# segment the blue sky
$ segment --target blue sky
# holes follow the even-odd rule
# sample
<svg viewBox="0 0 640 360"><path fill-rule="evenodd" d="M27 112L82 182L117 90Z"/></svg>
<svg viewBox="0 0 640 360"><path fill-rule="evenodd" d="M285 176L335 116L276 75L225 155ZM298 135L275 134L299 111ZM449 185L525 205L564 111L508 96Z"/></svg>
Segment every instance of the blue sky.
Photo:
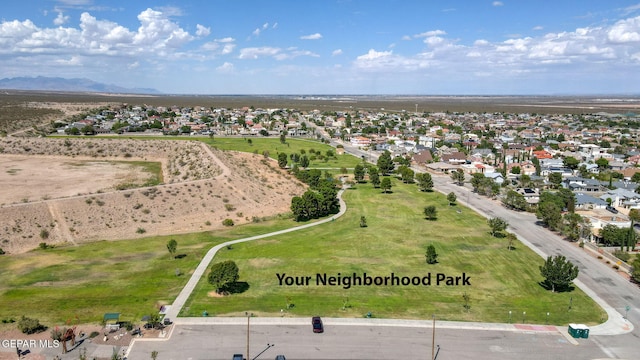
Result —
<svg viewBox="0 0 640 360"><path fill-rule="evenodd" d="M118 86L154 88L165 93L194 94L367 94L470 95L640 94L640 1L608 0L505 0L501 1L485 0L318 0L312 1L264 0L153 1L59 0L25 0L0 2L0 78L27 76L51 76L88 79Z"/></svg>

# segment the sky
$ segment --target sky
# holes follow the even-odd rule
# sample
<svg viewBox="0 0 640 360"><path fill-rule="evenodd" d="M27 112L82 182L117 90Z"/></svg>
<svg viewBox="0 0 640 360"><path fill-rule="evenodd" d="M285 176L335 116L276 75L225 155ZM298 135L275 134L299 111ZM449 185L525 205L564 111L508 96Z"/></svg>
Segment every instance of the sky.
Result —
<svg viewBox="0 0 640 360"><path fill-rule="evenodd" d="M606 0L317 0L310 1L268 0L147 1L141 0L22 0L0 2L0 78L40 76L89 79L103 83L132 88L153 88L168 94L280 94L303 95L322 94L409 95L505 95L640 94L640 1Z"/></svg>

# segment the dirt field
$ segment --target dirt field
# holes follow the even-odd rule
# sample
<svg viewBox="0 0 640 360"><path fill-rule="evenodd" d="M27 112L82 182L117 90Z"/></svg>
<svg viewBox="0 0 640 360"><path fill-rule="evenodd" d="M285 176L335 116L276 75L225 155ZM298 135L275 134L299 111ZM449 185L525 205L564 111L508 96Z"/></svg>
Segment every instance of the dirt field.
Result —
<svg viewBox="0 0 640 360"><path fill-rule="evenodd" d="M8 137L0 139L0 216L3 220L0 226L0 246L6 253L19 253L35 248L42 242L49 244L76 243L99 240L139 238L145 236L211 230L222 227L222 221L229 217L237 224L249 222L255 217L259 218L289 211L291 197L305 192L304 185L278 168L276 162L254 154L218 151L198 142L120 139L61 139ZM162 163L163 184L153 187L118 191L113 189L118 184L143 182L147 174L138 167L119 162L134 161L157 161Z"/></svg>
<svg viewBox="0 0 640 360"><path fill-rule="evenodd" d="M0 169L4 169L0 174L0 199L8 204L46 199L69 197L81 194L87 194L114 190L114 184L131 183L143 183L150 178L150 174L133 165L123 162L72 159L51 156L47 157L39 157L16 155L0 155Z"/></svg>

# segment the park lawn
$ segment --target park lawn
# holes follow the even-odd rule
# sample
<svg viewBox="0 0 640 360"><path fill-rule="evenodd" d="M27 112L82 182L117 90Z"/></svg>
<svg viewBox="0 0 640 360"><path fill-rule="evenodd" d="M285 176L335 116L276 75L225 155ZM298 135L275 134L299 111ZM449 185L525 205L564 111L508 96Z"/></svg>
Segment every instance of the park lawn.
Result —
<svg viewBox="0 0 640 360"><path fill-rule="evenodd" d="M277 137L252 137L248 138L230 137L215 137L214 139L202 138L198 139L216 148L222 150L230 150L261 154L267 151L270 157L277 160L279 152L284 152L288 155L295 153L301 154L303 150L311 161L310 162L309 168L320 168L324 169L329 168L336 169L345 168L352 169L359 163L361 163L361 159L348 154L336 155L336 149L329 145L314 140L296 139L287 138L283 145ZM319 159L311 160L312 155L310 150L319 151L324 156L330 149L335 155L335 157L328 159ZM289 157L289 165L291 165L291 161Z"/></svg>
<svg viewBox="0 0 640 360"><path fill-rule="evenodd" d="M2 311L0 320L17 320L22 316L37 318L45 325L62 324L68 320L81 323L100 323L105 312L120 312L122 320L138 321L144 316L156 311L159 305L171 303L186 283L191 273L208 250L217 244L233 239L256 235L290 227L293 223L290 218L274 216L271 220L227 229L222 231L151 237L141 239L114 241L102 241L74 246L62 246L45 250L39 249L23 254L3 256L0 265L0 307ZM165 247L170 238L178 242L176 254L186 256L173 260ZM180 269L181 275L176 276L176 269Z"/></svg>
<svg viewBox="0 0 640 360"><path fill-rule="evenodd" d="M362 160L352 155L347 154L337 155L335 148L327 144L311 139L287 138L285 144L281 143L278 137L230 137L216 136L212 139L204 136L128 136L125 138L140 140L157 140L200 141L220 150L228 150L261 154L268 152L269 157L277 160L278 152L284 152L288 155L295 153L305 152L307 156L311 157L310 150L320 151L323 156L329 150L333 151L335 157L328 159L319 159L311 160L308 168L329 169L339 169L343 168L352 169L358 164L362 162ZM100 136L100 138L112 138L116 139L124 137L112 135ZM289 158L290 166L292 160Z"/></svg>
<svg viewBox="0 0 640 360"><path fill-rule="evenodd" d="M344 197L349 209L344 216L327 224L259 241L235 245L231 250L223 249L213 261L234 260L240 269L240 282L247 282L247 291L221 297L211 296L213 288L203 277L180 316L202 316L203 312L217 316L243 316L247 311L259 316L298 316L361 317L370 312L374 317L389 318L430 319L434 313L438 319L467 321L547 323L557 324L578 323L595 324L607 319L604 311L579 289L563 293L552 293L538 285L543 279L538 271L544 260L519 242L514 250L508 250L506 239L492 237L485 218L460 205L449 206L445 196L436 192L418 192L416 185L406 185L394 180L392 193L385 194L368 184L358 184L355 189L346 190ZM356 286L346 290L341 286L317 286L315 274L350 275L354 273L361 275L365 272L371 276L425 276L431 272L431 286ZM464 274L470 278L470 286L435 284L437 273L455 277ZM283 274L302 277L311 276L309 285L293 286L280 285L276 275ZM425 250L430 243L437 249L439 264L430 265L425 262ZM439 213L436 221L424 219L423 208L435 204ZM366 217L367 227L359 227L361 215ZM464 294L469 296L469 311L465 310Z"/></svg>

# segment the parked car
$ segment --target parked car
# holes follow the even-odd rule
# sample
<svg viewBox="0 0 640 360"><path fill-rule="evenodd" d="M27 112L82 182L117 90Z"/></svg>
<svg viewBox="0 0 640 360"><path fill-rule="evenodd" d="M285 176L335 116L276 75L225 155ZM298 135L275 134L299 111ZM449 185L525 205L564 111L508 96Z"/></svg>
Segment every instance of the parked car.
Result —
<svg viewBox="0 0 640 360"><path fill-rule="evenodd" d="M286 360L285 356L283 355L277 355L275 358L275 360Z"/></svg>
<svg viewBox="0 0 640 360"><path fill-rule="evenodd" d="M244 360L243 354L234 354L232 360Z"/></svg>
<svg viewBox="0 0 640 360"><path fill-rule="evenodd" d="M321 333L324 331L323 326L323 324L321 318L318 316L316 316L312 318L312 322L313 332L316 333Z"/></svg>

